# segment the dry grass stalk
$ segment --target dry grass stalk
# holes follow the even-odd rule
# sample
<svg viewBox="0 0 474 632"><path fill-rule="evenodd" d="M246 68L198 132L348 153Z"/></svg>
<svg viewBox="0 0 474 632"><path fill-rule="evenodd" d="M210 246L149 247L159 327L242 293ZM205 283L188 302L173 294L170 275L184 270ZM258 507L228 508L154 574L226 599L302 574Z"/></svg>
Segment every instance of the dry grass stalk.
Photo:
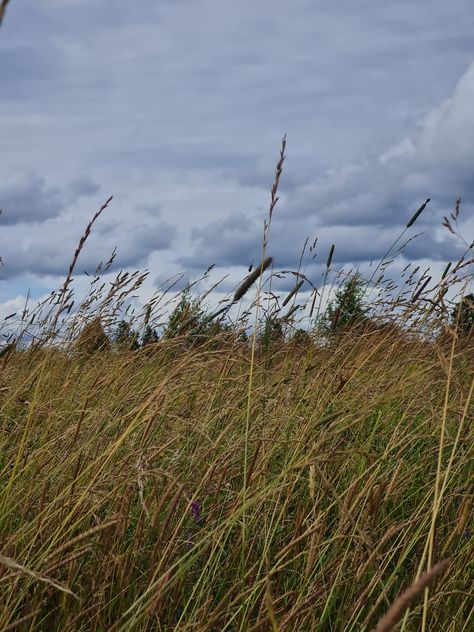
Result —
<svg viewBox="0 0 474 632"><path fill-rule="evenodd" d="M24 616L18 619L7 625L3 628L3 632L18 631L24 623L35 617L39 615L41 611L41 608L36 608L36 609Z"/></svg>
<svg viewBox="0 0 474 632"><path fill-rule="evenodd" d="M69 286L72 280L72 275L79 256L91 232L93 226L103 212L109 205L113 198L111 195L106 201L96 212L88 224L84 233L81 237L68 270L67 275L62 288L59 293L58 301L59 305L51 326L52 335L54 335L59 318L65 306L66 300L68 293Z"/></svg>
<svg viewBox="0 0 474 632"><path fill-rule="evenodd" d="M451 562L449 559L440 562L433 566L430 570L425 573L409 588L400 595L393 603L386 614L380 620L372 632L390 632L401 619L407 609L434 579L444 572L449 566Z"/></svg>
<svg viewBox="0 0 474 632"><path fill-rule="evenodd" d="M6 345L0 349L0 358L2 359L1 364L1 370L4 370L14 354L16 350L17 343L15 339L15 341L10 343Z"/></svg>
<svg viewBox="0 0 474 632"><path fill-rule="evenodd" d="M359 581L372 563L379 554L389 540L397 533L403 529L405 529L414 521L409 521L397 525L397 524L391 526L377 544L369 555L367 559L358 569L355 576L356 581Z"/></svg>
<svg viewBox="0 0 474 632"><path fill-rule="evenodd" d="M119 519L115 517L115 519L110 520L91 528L85 532L73 538L59 547L48 555L43 562L47 563L68 549L80 542L96 534L105 530L118 523Z"/></svg>
<svg viewBox="0 0 474 632"><path fill-rule="evenodd" d="M91 545L87 545L82 547L65 558L61 560L54 565L47 569L46 568L45 574L49 575L54 572L58 570L64 566L78 559L84 555L93 551Z"/></svg>
<svg viewBox="0 0 474 632"><path fill-rule="evenodd" d="M285 307L289 302L298 292L304 283L304 279L298 281L282 303L282 307Z"/></svg>
<svg viewBox="0 0 474 632"><path fill-rule="evenodd" d="M269 229L274 209L279 199L277 195L280 179L282 173L284 160L285 160L286 140L286 135L284 135L281 145L280 152L280 156L275 169L275 176L271 191L271 200L269 210L269 219L267 227L267 231ZM268 234L265 236L268 237Z"/></svg>
<svg viewBox="0 0 474 632"><path fill-rule="evenodd" d="M388 495L396 515L403 511L409 520L426 513L426 487L411 487L411 480L431 470L435 447L426 444L430 419L441 410L441 387L445 377L437 365L435 350L425 359L418 346L400 348L396 340L387 335L378 336L375 354L370 336L360 334L343 340L337 349L309 349L305 359L289 345L282 347L269 376L265 364L255 363L255 391L250 410L254 425L250 434L247 474L246 564L243 577L248 577L248 559L258 562L270 545L273 549L274 568L255 575L254 590L235 576L239 563L243 473L241 459L244 436L240 417L247 386L250 347L223 352L186 352L172 360L159 356L142 361L117 353L98 354L91 360L69 354L19 354L12 366L11 398L25 391L20 362L36 375L43 367L37 402L28 392L29 414L34 415L53 400L60 409L49 406L48 418L34 428L45 434L36 447L34 469L22 464L16 483L19 529L8 536L8 551L25 542L30 548L24 565L53 573L94 607L91 614L83 604L71 600L61 621L59 613L54 623L66 630L70 620L93 621L89 629L107 629L123 617L120 595L137 604L130 620L139 621L149 607L164 625L171 625L173 612L186 610L186 621L204 629L208 620L222 626L243 607L249 614L249 630L256 626L267 571L272 580L271 597L279 627L314 629L329 599L341 599L358 607L331 614L331 624L342 629L349 616L356 626L361 607L371 599L370 621L385 599L393 600L394 584L383 580L394 555L402 560L416 543L416 528L403 538L391 515L379 510L381 525L366 526L366 506L374 513ZM85 533L70 539L81 524L91 524L91 516L118 516L121 523L106 532L112 536L98 546ZM71 475L83 497L72 523L66 522L62 509L72 492ZM165 574L172 563L180 580L170 580L141 600L152 573ZM146 496L137 489L137 459L147 438ZM463 520L468 510L453 505L440 507L440 526ZM8 574L1 584L11 599L21 600L23 582ZM457 529L456 568L461 569L469 543ZM335 399L330 387L341 373L352 377ZM8 429L12 455L22 438L20 425ZM49 592L42 590L31 600L32 610L41 604L44 617ZM185 496L200 503L204 522L196 522ZM456 451L453 465L461 473L466 466L465 453ZM459 497L466 489L456 487L457 479L448 477L449 493ZM449 594L459 590L459 573L450 575ZM404 413L396 416L384 401L397 401ZM221 577L230 590L230 600L222 602ZM449 613L451 596L434 595ZM271 626L265 604L259 626ZM272 397L274 402L261 417L261 402ZM365 581L365 571L376 574L367 587L356 580ZM7 622L20 619L26 612L18 608ZM459 408L455 393L451 394L449 410ZM22 494L34 479L37 493ZM312 468L309 486L301 467ZM447 424L459 427L458 413ZM317 561L322 551L326 559L323 569ZM367 399L368 386L380 393ZM144 520L144 504L154 520ZM355 580L339 587L342 576ZM110 458L118 441L117 461ZM205 549L207 536L212 540L212 550ZM371 440L384 431L383 442ZM94 466L89 470L79 465L88 461ZM136 632L144 630L140 623L132 625ZM349 409L361 411L349 415L340 412ZM96 419L108 420L98 429ZM63 497L64 475L69 483ZM286 397L282 389L290 389L292 398ZM355 555L345 555L348 544ZM77 433L73 449L69 438ZM416 415L417 424L405 422ZM362 528L371 538L366 544Z"/></svg>
<svg viewBox="0 0 474 632"><path fill-rule="evenodd" d="M270 578L267 577L265 593L264 597L264 601L268 616L271 626L272 632L279 632L280 629L277 622L274 603L273 597L272 595Z"/></svg>
<svg viewBox="0 0 474 632"><path fill-rule="evenodd" d="M0 563L9 568L15 573L24 574L34 579L47 584L55 588L60 591L75 597L77 596L66 586L46 575L31 570L20 564L13 559L2 555L0 555Z"/></svg>
<svg viewBox="0 0 474 632"><path fill-rule="evenodd" d="M455 539L460 537L466 527L466 526L471 515L472 507L474 499L474 495L466 495L460 505L457 513L456 520L456 526L453 530L448 540L445 544L442 550L443 555L449 548L452 543Z"/></svg>
<svg viewBox="0 0 474 632"><path fill-rule="evenodd" d="M335 249L335 245L333 244L332 243L327 259L326 264L326 268L329 269L331 265Z"/></svg>
<svg viewBox="0 0 474 632"><path fill-rule="evenodd" d="M9 2L9 0L1 0L0 3L0 26L1 26L6 10L6 8Z"/></svg>

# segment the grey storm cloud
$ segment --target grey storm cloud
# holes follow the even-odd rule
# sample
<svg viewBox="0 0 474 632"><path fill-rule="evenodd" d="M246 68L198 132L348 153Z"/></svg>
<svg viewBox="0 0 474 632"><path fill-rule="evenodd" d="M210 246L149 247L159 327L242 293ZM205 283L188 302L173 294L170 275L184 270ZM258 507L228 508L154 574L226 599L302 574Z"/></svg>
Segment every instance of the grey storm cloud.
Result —
<svg viewBox="0 0 474 632"><path fill-rule="evenodd" d="M51 85L61 74L62 66L60 50L46 41L39 49L31 42L20 41L6 44L1 51L1 64L0 77L2 81L2 101L12 101L32 98L32 89L42 91L46 85Z"/></svg>
<svg viewBox="0 0 474 632"><path fill-rule="evenodd" d="M33 235L15 226L4 228L5 238L1 244L3 266L0 266L0 279L12 279L22 275L46 275L61 276L66 273L80 237L84 229L79 227L78 222L71 226L71 218L63 218L50 220L39 225ZM133 221L104 222L97 225L97 230L93 230L78 260L75 274L81 274L85 270L89 273L93 272L99 263L107 261L116 247L117 255L111 270L139 267L145 264L150 253L170 248L176 235L176 228L167 222L149 218L134 214ZM54 234L61 235L61 240L54 240Z"/></svg>
<svg viewBox="0 0 474 632"><path fill-rule="evenodd" d="M195 269L205 269L210 265L216 264L220 266L243 265L249 265L258 255L261 250L261 237L255 222L244 216L231 216L226 219L211 223L201 228L193 229L191 242L195 245L193 254L180 257L177 262L183 266Z"/></svg>
<svg viewBox="0 0 474 632"><path fill-rule="evenodd" d="M317 238L316 247L312 254L318 263L325 262L332 244L336 244L333 259L333 265L357 264L364 262L379 261L394 243L401 231L388 227L373 225L344 225L324 227L314 226L312 233L308 232L311 226L307 223L298 223L280 216L272 225L267 254L274 256L276 267L294 269L298 267L301 253L307 236L310 244ZM251 262L258 263L261 251L262 235L258 225L247 218L232 217L194 231L193 240L196 244L194 254L181 257L177 263L190 269L203 270L210 264L215 263L219 266L247 266ZM456 259L463 251L463 245L446 232L440 239L429 227L420 233L415 226L400 242L394 250L393 255L401 245L408 241L403 251L404 256L410 260L429 259L434 261Z"/></svg>
<svg viewBox="0 0 474 632"><path fill-rule="evenodd" d="M296 267L305 238L318 238L316 270L332 243L336 243L335 264L361 263L380 258L424 199L433 199L413 230L424 235L406 246L407 257L437 261L456 257L458 244L438 227L460 194L463 218L472 216L474 200L474 65L472 0L377 3L371 1L274 0L242 0L234 3L211 0L143 0L138 8L127 0L104 3L88 0L26 0L10 4L0 39L0 162L5 177L0 185L1 224L0 253L6 264L0 273L8 279L25 274L62 274L74 249L99 195L114 193L114 207L96 226L77 269L92 268L118 246L120 266L137 266L151 258L160 273L177 263L197 272L214 263L222 267L246 266L260 257L263 220L281 135L288 133L287 156L269 246L278 267Z"/></svg>
<svg viewBox="0 0 474 632"><path fill-rule="evenodd" d="M415 226L424 235L406 245L405 256L413 259L430 258L434 261L455 258L460 252L461 246L447 235L439 236L435 229L440 227L443 216L448 214L458 196L463 198L463 216L472 216L474 200L474 114L471 107L474 97L474 64L471 64L457 85L451 97L425 116L412 136L378 155L373 155L360 163L330 170L302 186L290 189L281 207L276 210L271 242L275 258L281 260L281 265L294 265L298 254L297 248L307 236L311 239L318 237L326 251L332 242L337 245L335 261L341 263L375 260L381 257L423 201L430 196L432 200ZM249 257L258 253L258 232L254 222L246 215L232 216L193 231L193 241L198 243L194 254L181 258L178 262L195 267L206 265L203 254L222 265L246 265Z"/></svg>
<svg viewBox="0 0 474 632"><path fill-rule="evenodd" d="M84 143L94 134L111 139L108 129L121 130L119 135L134 134L129 143L109 143L115 161L129 162L132 155L139 163L164 169L180 161L184 168L220 167L232 146L236 156L243 149L259 161L285 130L306 159L315 163L340 161L341 153L353 159L360 144L373 143L378 136L386 134L387 113L399 125L431 101L424 96L440 100L452 83L453 65L458 75L472 56L470 18L459 19L463 12L469 17L470 0L462 0L453 9L440 0L414 4L404 0L394 7L384 4L340 2L329 10L324 2L296 0L289 5L283 0L274 1L271 13L263 0L221 4L212 0L172 2L145 0L138 10L124 0L107 3L46 0L40 4L27 0L10 11L6 46L20 43L8 41L9 31L21 33L41 55L62 60L63 71L53 86L46 82L43 89L28 73L12 73L2 64L0 71L2 84L23 83L36 104L40 99L49 111L60 112L60 119L81 108L85 134ZM44 46L42 33L54 33L54 49ZM78 116L67 116L72 127L78 124ZM240 166L235 164L234 174L238 179Z"/></svg>
<svg viewBox="0 0 474 632"><path fill-rule="evenodd" d="M72 194L77 197L86 197L91 196L97 193L100 189L100 185L96 182L89 176L82 176L76 178L69 183L69 188Z"/></svg>
<svg viewBox="0 0 474 632"><path fill-rule="evenodd" d="M0 220L3 225L10 225L25 222L40 222L52 217L59 215L63 208L64 202L63 193L60 188L53 186L48 186L44 178L33 173L23 173L10 181L0 183L0 208L4 209Z"/></svg>

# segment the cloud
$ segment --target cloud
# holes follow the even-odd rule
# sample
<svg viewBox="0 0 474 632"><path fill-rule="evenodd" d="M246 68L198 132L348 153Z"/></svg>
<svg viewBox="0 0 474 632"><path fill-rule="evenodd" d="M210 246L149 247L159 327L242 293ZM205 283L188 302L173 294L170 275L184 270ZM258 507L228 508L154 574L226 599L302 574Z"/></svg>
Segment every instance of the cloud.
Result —
<svg viewBox="0 0 474 632"><path fill-rule="evenodd" d="M20 295L0 303L0 322L4 323L5 318L10 317L9 320L15 319L11 322L16 322L20 318L24 308L27 300L26 296ZM15 314L15 316L11 315Z"/></svg>
<svg viewBox="0 0 474 632"><path fill-rule="evenodd" d="M472 106L474 99L474 61L461 78L458 83L451 98L443 102L439 107L432 110L421 123L419 131L412 144L412 152L426 163L432 163L467 169L471 171L474 164L474 114Z"/></svg>
<svg viewBox="0 0 474 632"><path fill-rule="evenodd" d="M32 90L41 92L45 85L50 84L60 76L61 71L64 67L62 63L62 58L57 48L46 40L41 47L37 47L31 42L20 40L4 44L1 51L2 61L0 76L2 88L2 102L14 101L31 98Z"/></svg>
<svg viewBox="0 0 474 632"><path fill-rule="evenodd" d="M176 262L197 271L213 263L238 269L259 258L262 228L281 135L288 133L288 150L270 242L271 253L282 266L294 266L306 236L319 237L318 262L335 242L337 264L379 257L426 196L433 200L415 227L425 235L409 245L410 257L428 256L433 261L457 253L457 246L437 226L461 194L464 218L473 212L472 65L456 85L456 81L474 59L471 0L383 3L342 1L330 4L311 0L275 0L270 13L266 1L224 3L213 0L143 0L139 11L127 0L114 0L112 6L87 0L25 0L12 6L0 42L0 85L4 88L0 105L0 160L3 174L11 172L0 186L1 220L0 253L9 264L0 272L8 277L34 273L39 281L67 266L99 193L115 194L112 211L98 223L77 268L92 267L117 245L123 266L152 262L157 273L174 273Z"/></svg>
<svg viewBox="0 0 474 632"><path fill-rule="evenodd" d="M0 254L3 263L0 267L0 280L15 279L22 275L32 276L39 280L43 276L61 276L66 273L78 242L93 214L90 208L89 198L96 195L101 188L90 176L83 176L73 179L66 189L47 185L45 178L35 174L18 171L6 178L6 182L0 186L0 207L3 211L0 217L2 228L0 243ZM169 249L177 234L176 226L161 218L160 204L147 203L138 204L130 209L123 199L113 202L95 225L79 259L76 274L82 274L84 269L91 273L101 261L106 262L116 247L119 253L111 269L137 267L145 264L150 254Z"/></svg>
<svg viewBox="0 0 474 632"><path fill-rule="evenodd" d="M0 279L12 279L22 275L34 275L39 278L43 275L65 275L85 225L81 225L78 218L68 215L60 218L48 220L38 226L33 233L15 226L7 227L3 230L5 239L1 246L2 257L4 265L0 267ZM82 274L83 270L92 273L100 262L106 262L116 247L118 253L111 270L139 267L145 264L151 252L169 249L177 233L175 227L166 222L140 215L136 212L132 217L100 222L94 228L78 260L75 274ZM61 239L54 242L54 235L61 235Z"/></svg>
<svg viewBox="0 0 474 632"><path fill-rule="evenodd" d="M407 238L420 230L424 234L406 245L405 256L413 260L429 258L433 261L456 259L464 246L440 229L443 216L448 214L458 196L464 198L461 221L468 230L467 222L474 209L474 183L471 175L474 169L474 111L472 107L474 92L474 62L462 76L455 88L452 97L426 114L420 121L411 136L377 154L364 158L360 162L328 170L322 175L286 191L274 214L270 243L271 252L279 266L294 266L298 261L298 249L306 237L318 238L319 252L327 253L332 243L336 244L334 263L347 264L380 259L403 229L416 210L428 196L432 200L413 228L407 234ZM192 241L197 244L194 253L178 258L179 263L193 268L202 267L211 261L223 265L247 265L250 258L256 258L261 248L261 235L257 223L247 214L234 215L193 230Z"/></svg>
<svg viewBox="0 0 474 632"><path fill-rule="evenodd" d="M422 219L439 220L459 194L465 198L468 205L474 203L474 184L472 178L474 167L474 111L472 107L474 96L474 64L473 62L459 80L451 97L427 113L418 123L413 133L401 141L358 164L327 172L324 177L316 180L299 189L293 206L295 213L303 215L316 214L320 223L331 223L335 225L349 221L354 223L363 222L387 225L402 225L414 211L414 206L424 198L430 196L439 208L427 212Z"/></svg>
<svg viewBox="0 0 474 632"><path fill-rule="evenodd" d="M267 253L273 255L276 268L298 268L301 252L306 238L310 237L310 243L317 237L317 246L311 257L316 256L316 263L325 262L331 246L335 244L333 265L359 264L379 261L391 247L399 233L390 226L386 227L371 224L365 225L338 225L336 231L333 226L323 227L313 226L313 232L309 232L311 226L307 223L296 223L281 215L272 225ZM231 217L193 231L193 240L196 244L194 254L180 257L178 263L188 269L202 270L210 264L215 262L219 267L234 266L246 266L251 262L257 263L260 258L262 237L257 224L245 218ZM430 258L434 261L454 259L461 254L464 246L444 232L439 235L434 231L425 232L408 243L404 249L404 256L413 261ZM397 245L392 254L411 236L418 232L414 229ZM309 254L307 250L306 255L308 261Z"/></svg>
<svg viewBox="0 0 474 632"><path fill-rule="evenodd" d="M0 208L4 209L1 219L3 225L11 225L26 222L40 222L59 215L63 207L64 201L62 191L57 187L47 185L44 178L34 173L19 173L9 181L0 183Z"/></svg>
<svg viewBox="0 0 474 632"><path fill-rule="evenodd" d="M74 197L85 197L92 196L100 190L100 185L96 182L89 176L84 176L76 178L69 183L69 188Z"/></svg>

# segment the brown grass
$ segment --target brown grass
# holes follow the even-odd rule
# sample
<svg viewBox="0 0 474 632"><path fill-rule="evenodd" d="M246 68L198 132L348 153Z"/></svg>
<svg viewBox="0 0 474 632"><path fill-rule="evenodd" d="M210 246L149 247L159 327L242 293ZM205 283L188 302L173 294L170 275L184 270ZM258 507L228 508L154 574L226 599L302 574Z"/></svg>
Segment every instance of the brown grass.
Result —
<svg viewBox="0 0 474 632"><path fill-rule="evenodd" d="M4 18L7 6L9 4L9 0L0 0L0 27Z"/></svg>
<svg viewBox="0 0 474 632"><path fill-rule="evenodd" d="M450 560L443 560L433 566L430 570L425 573L409 588L400 595L391 606L387 613L381 618L377 625L372 632L390 632L401 619L408 607L413 604L418 597L431 582L436 578L447 570L450 564Z"/></svg>
<svg viewBox="0 0 474 632"><path fill-rule="evenodd" d="M399 295L380 299L373 307L381 313L380 324L367 319L334 335L307 331L288 341L295 304L284 313L270 288L263 303L264 272L272 263L265 254L287 145L283 138L265 224L260 265L211 317L221 316L258 281L250 306L231 322L230 332L200 337L198 346L188 331L131 353L110 342L105 333L128 311L127 300L142 284L147 274L120 272L112 284L104 284L99 270L72 318L72 273L94 223L110 200L94 215L78 245L62 289L35 311L24 315L15 353L4 352L0 381L0 629L26 631L228 631L299 630L359 632L390 630L403 619L402 632L425 629L444 630L470 623L473 615L468 570L472 560L472 413L474 358L471 340L457 340L456 324L450 323L449 347L438 335L449 322L444 291L470 279L468 256L453 264L438 284L413 271ZM169 311L165 291L129 319L137 329L144 323L163 328ZM260 344L261 321L277 315L286 328L276 341ZM323 290L314 292L311 315L318 297L318 317L332 272L333 246L323 273ZM33 321L41 325L35 333L42 344L21 347ZM286 271L299 279L284 306L299 296L301 259L298 271ZM424 606L409 608L424 589ZM249 342L237 333L249 330L254 318ZM447 561L433 566L433 560L446 556ZM426 588L438 576L438 585Z"/></svg>

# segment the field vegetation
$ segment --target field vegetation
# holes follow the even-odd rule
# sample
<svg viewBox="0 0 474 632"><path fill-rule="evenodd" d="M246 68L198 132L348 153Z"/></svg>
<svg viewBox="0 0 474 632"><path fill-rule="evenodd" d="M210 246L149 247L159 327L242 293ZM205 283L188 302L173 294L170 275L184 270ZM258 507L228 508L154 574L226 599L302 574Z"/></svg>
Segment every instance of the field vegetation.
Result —
<svg viewBox="0 0 474 632"><path fill-rule="evenodd" d="M283 142L263 233L260 262L226 300L217 305L193 283L177 296L172 281L136 313L130 300L147 274L120 272L111 284L103 281L116 256L98 267L87 296L76 305L73 291L76 263L93 227L110 200L96 213L80 241L63 286L46 301L3 323L4 342L0 355L0 629L26 631L278 631L355 632L375 630L466 632L474 627L473 587L473 348L472 245L436 279L407 266L399 282L389 281L391 251L367 280L356 270L336 273L332 265L334 246L324 257L325 268L320 284L307 279L302 270L278 271L271 256L271 226L284 159ZM282 300L272 288L272 280L285 275L294 280L294 288ZM460 204L445 221L456 236ZM406 224L405 236L424 209L428 200Z"/></svg>

